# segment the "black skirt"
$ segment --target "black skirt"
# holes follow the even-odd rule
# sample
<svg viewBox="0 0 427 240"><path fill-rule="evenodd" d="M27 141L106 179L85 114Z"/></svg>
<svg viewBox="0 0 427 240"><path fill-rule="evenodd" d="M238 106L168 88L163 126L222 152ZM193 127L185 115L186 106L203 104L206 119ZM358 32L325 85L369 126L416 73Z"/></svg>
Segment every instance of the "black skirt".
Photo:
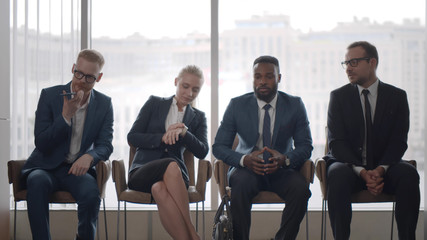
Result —
<svg viewBox="0 0 427 240"><path fill-rule="evenodd" d="M176 162L176 160L172 158L163 158L161 159L155 160L145 164L138 168L132 170L129 175L128 187L133 190L149 193L151 193L151 189L153 184L159 181L163 180L164 173L171 162ZM189 184L183 179L185 184L188 189Z"/></svg>

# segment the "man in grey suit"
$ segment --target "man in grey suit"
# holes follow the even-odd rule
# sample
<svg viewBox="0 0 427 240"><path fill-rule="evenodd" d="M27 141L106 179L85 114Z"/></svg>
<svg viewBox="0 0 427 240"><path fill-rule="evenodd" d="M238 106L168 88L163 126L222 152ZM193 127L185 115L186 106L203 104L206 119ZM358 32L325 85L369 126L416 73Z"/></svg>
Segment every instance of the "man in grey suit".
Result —
<svg viewBox="0 0 427 240"><path fill-rule="evenodd" d="M352 213L351 204L351 194L366 189L373 195L377 195L383 192L396 195L396 219L398 227L399 239L415 239L415 233L418 217L420 201L419 176L415 167L403 161L402 158L407 148L407 137L409 129L409 109L406 92L398 88L380 81L376 75L379 59L376 47L365 41L353 42L348 46L345 59L342 63L348 76L349 83L331 92L328 113L328 132L329 152L326 157L328 168L328 206L331 225L335 239L349 239Z"/></svg>
<svg viewBox="0 0 427 240"><path fill-rule="evenodd" d="M104 64L104 58L98 51L85 49L80 52L72 69L73 76L72 81L65 85L60 85L42 89L36 112L34 135L36 147L24 165L22 173L27 190L28 215L33 238L42 240L51 239L49 228L49 198L51 193L58 190L64 190L70 192L77 202L78 206L78 222L77 239L94 239L100 203L100 194L95 177L96 173L94 167L99 161L107 160L113 150L112 142L113 134L113 111L111 98L93 89L95 83L100 81L102 76L101 70Z"/></svg>
<svg viewBox="0 0 427 240"><path fill-rule="evenodd" d="M309 123L304 105L300 98L278 91L278 87L281 77L278 60L271 56L261 56L253 62L253 83L254 91L232 99L225 112L213 145L213 155L231 166L228 174L231 190L231 207L234 239L249 239L252 199L261 191L265 190L274 192L287 202L283 212L280 227L274 239L295 239L298 233L300 224L306 211L308 200L311 194L305 179L298 171L305 161L310 158L313 149ZM236 135L239 139L239 143L236 149L232 151L232 145Z"/></svg>

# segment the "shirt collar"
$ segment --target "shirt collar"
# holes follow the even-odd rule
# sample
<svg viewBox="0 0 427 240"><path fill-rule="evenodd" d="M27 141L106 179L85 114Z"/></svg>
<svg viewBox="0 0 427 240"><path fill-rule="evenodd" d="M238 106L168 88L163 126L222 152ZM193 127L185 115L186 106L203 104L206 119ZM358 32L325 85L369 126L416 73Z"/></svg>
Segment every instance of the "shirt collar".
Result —
<svg viewBox="0 0 427 240"><path fill-rule="evenodd" d="M368 89L370 94L375 97L376 97L376 96L378 92L378 90L379 80L377 79L372 85L365 89ZM357 85L359 93L359 95L362 95L362 91L366 88L361 87L363 86Z"/></svg>
<svg viewBox="0 0 427 240"><path fill-rule="evenodd" d="M274 110L276 108L277 100L277 94L276 92L275 96L269 103ZM259 108L261 109L268 103L264 101L257 98L257 103Z"/></svg>

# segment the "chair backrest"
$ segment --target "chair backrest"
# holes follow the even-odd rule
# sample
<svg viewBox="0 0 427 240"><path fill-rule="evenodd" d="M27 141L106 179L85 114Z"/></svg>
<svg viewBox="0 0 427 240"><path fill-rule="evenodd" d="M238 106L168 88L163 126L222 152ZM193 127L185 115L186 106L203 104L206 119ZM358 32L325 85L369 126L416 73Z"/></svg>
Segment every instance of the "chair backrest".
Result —
<svg viewBox="0 0 427 240"><path fill-rule="evenodd" d="M12 160L8 162L8 176L9 184L12 184L14 196L18 196L18 191L19 193L22 189L23 190L21 182L21 170L24 165L26 161L27 160ZM25 200L25 196L21 199L17 199L20 200Z"/></svg>
<svg viewBox="0 0 427 240"><path fill-rule="evenodd" d="M190 151L186 149L184 152L184 162L187 168L189 177L189 184L190 186L194 186L195 184L195 171L194 156ZM130 148L129 153L129 168L132 164L133 160L136 153L136 148L129 143Z"/></svg>

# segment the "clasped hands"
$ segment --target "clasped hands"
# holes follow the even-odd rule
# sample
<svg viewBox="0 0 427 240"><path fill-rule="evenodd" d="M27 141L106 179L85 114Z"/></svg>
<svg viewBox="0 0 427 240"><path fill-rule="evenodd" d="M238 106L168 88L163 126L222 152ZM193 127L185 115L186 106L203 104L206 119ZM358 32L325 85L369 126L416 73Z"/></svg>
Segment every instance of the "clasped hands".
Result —
<svg viewBox="0 0 427 240"><path fill-rule="evenodd" d="M269 147L264 147L263 149L254 151L250 154L245 156L243 162L244 166L249 169L250 169L255 173L261 175L271 174L275 172L279 169L280 166L284 165L284 162L286 158L286 156L273 149L267 148ZM265 163L263 159L259 157L258 156L263 154L266 150L268 152L272 155L271 156L268 163Z"/></svg>
<svg viewBox="0 0 427 240"><path fill-rule="evenodd" d="M383 167L379 166L376 169L370 170L363 169L360 173L361 178L366 182L366 186L368 191L372 194L376 196L382 193L384 185L383 178L384 172L385 174L385 170Z"/></svg>
<svg viewBox="0 0 427 240"><path fill-rule="evenodd" d="M179 139L180 135L182 135L182 134L186 128L185 124L183 123L176 123L171 125L170 125L165 133L162 138L162 142L163 142L168 145L174 145Z"/></svg>

